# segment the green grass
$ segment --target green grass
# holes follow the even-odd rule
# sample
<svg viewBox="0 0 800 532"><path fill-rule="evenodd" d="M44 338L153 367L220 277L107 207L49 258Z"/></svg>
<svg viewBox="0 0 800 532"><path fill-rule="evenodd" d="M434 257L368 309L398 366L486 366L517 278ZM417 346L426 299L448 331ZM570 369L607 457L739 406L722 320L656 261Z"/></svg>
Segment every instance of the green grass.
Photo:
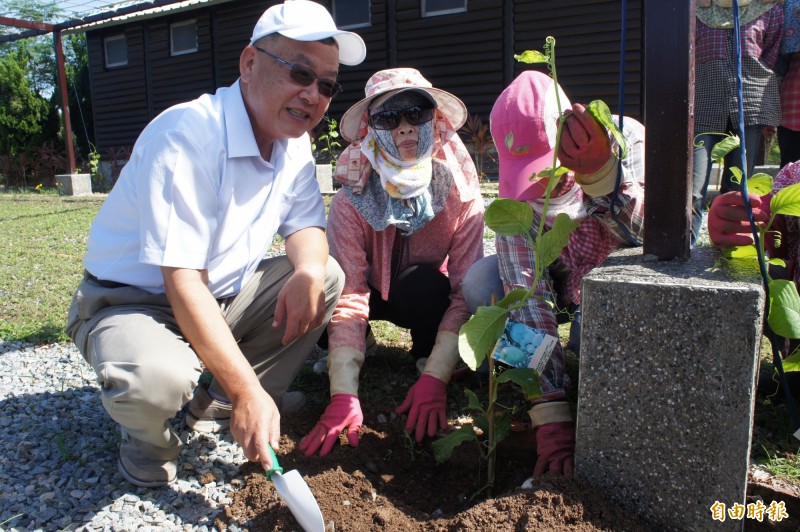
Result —
<svg viewBox="0 0 800 532"><path fill-rule="evenodd" d="M73 292L82 277L83 270L82 259L90 226L105 196L77 197L61 197L50 194L6 194L0 194L0 337L7 340L43 343L66 340L64 325Z"/></svg>

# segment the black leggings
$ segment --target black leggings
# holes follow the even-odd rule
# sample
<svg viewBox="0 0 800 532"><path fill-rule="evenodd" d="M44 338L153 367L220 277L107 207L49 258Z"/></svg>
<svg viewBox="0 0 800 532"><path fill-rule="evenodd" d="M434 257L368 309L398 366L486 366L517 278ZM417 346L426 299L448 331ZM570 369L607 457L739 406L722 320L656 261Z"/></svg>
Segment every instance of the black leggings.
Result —
<svg viewBox="0 0 800 532"><path fill-rule="evenodd" d="M428 356L433 347L441 320L450 303L450 284L448 278L436 268L430 265L418 265L409 267L391 281L388 301L383 300L379 290L371 287L369 306L369 320L386 320L400 327L410 329L412 341L411 355L416 359ZM327 334L323 334L318 343L322 348L327 348Z"/></svg>

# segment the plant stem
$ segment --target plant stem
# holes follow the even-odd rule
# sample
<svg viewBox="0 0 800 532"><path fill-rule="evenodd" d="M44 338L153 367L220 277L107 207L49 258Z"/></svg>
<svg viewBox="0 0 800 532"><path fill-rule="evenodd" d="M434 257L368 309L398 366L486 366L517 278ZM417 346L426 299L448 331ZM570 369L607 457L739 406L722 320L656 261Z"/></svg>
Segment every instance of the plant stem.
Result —
<svg viewBox="0 0 800 532"><path fill-rule="evenodd" d="M488 437L489 447L487 455L487 494L491 497L495 476L496 443L495 439L496 435L495 426L495 408L497 384L494 370L494 360L492 356L488 356L489 374L489 399L487 411L488 429Z"/></svg>

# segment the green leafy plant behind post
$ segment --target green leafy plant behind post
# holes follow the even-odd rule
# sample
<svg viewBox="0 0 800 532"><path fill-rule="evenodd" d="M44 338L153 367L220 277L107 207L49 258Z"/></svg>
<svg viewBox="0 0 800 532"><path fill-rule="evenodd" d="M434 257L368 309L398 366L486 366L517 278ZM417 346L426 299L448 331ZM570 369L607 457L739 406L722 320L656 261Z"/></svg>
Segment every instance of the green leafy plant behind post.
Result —
<svg viewBox="0 0 800 532"><path fill-rule="evenodd" d="M777 215L800 216L800 184L794 184L779 190L772 198L770 204L770 218L766 225L758 228L760 249L756 249L755 244L747 246L733 246L723 250L723 255L728 259L734 261L744 261L744 269L750 263L757 261L759 256L765 257L765 237L770 236L773 240L775 247L780 247L782 238L780 233L771 228ZM800 339L800 296L794 281L783 279L773 279L768 275L766 281L769 292L769 309L767 320L770 327L774 333L788 339ZM757 173L747 180L748 191L764 197L773 190L773 178L767 174ZM711 154L712 160L721 160L729 153L740 146L739 136L722 134L727 137L716 144ZM784 371L800 371L800 352L796 351L783 361ZM740 185L742 178L742 170L736 167L731 167L732 181ZM778 258L768 259L767 264L785 267L785 262Z"/></svg>
<svg viewBox="0 0 800 532"><path fill-rule="evenodd" d="M312 138L312 150L317 164L325 164L329 163L335 168L337 158L341 151L342 147L339 141L338 121L326 115L323 120L326 129Z"/></svg>
<svg viewBox="0 0 800 532"><path fill-rule="evenodd" d="M550 230L545 231L545 223L551 194L569 169L558 165L557 154L565 118L556 92L559 120L552 166L529 179L549 179L544 196L544 203L535 238L530 237L535 218L532 206L525 202L507 199L497 199L488 206L485 213L485 224L499 235L510 236L525 236L535 256L535 271L531 286L527 289L520 288L509 292L503 299L488 306L479 307L476 312L461 329L459 335L459 350L461 358L474 371L486 360L489 367L489 393L486 408L472 391L465 390L468 400L468 408L477 413L473 418L474 426L463 426L433 443L434 455L439 462L448 460L457 446L468 441L477 442L481 458L487 461L487 481L478 493L486 490L490 495L496 474L494 470L497 445L510 433L512 413L497 404L497 393L499 385L511 382L519 386L528 400L541 396L539 376L535 370L527 368L504 369L495 364L490 354L503 332L510 313L526 305L529 299L541 297L533 294L547 268L557 259L568 242L569 235L579 224L562 213L556 216ZM554 82L558 84L555 62L555 38L547 37L545 45L545 53L530 50L514 56L518 61L526 63L546 63ZM613 121L607 106L602 101L594 101L587 108L595 118L615 135L624 153L627 149L624 138ZM514 146L513 132L504 141L507 146Z"/></svg>

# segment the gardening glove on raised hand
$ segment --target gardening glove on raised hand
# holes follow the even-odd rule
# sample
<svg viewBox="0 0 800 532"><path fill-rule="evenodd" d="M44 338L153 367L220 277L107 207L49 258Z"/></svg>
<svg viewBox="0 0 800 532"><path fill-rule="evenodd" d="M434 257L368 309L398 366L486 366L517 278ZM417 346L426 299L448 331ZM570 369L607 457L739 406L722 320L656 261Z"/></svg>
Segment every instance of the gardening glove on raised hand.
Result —
<svg viewBox="0 0 800 532"><path fill-rule="evenodd" d="M364 360L364 353L349 347L342 346L330 350L327 358L328 372L330 384L331 402L326 409L320 420L300 445L300 449L307 456L313 455L319 448L321 456L328 454L338 440L339 435L346 427L349 444L353 447L357 447L359 440L359 433L363 420L363 416L357 395L360 370Z"/></svg>
<svg viewBox="0 0 800 532"><path fill-rule="evenodd" d="M754 241L746 211L740 192L732 191L720 195L715 198L709 210L707 222L710 240L716 247L743 246L752 245ZM769 201L763 199L756 194L750 193L748 197L751 205L754 221L764 223L769 221L770 214L769 209Z"/></svg>
<svg viewBox="0 0 800 532"><path fill-rule="evenodd" d="M617 158L612 152L607 130L590 115L584 105L576 103L572 107L572 111L565 121L559 146L558 156L560 163L574 172L576 181L588 195L595 197L606 195L613 191L618 171Z"/></svg>
<svg viewBox="0 0 800 532"><path fill-rule="evenodd" d="M575 436L571 413L568 403L559 401L539 404L533 407L529 412L533 426L537 427L536 433L537 447L537 460L534 471L534 477L540 476L547 472L565 476L572 476L574 472L574 458Z"/></svg>
<svg viewBox="0 0 800 532"><path fill-rule="evenodd" d="M426 434L430 437L434 436L439 429L443 429L447 426L446 411L447 398L446 393L446 386L459 359L458 348L458 335L448 331L440 331L437 335L435 344L426 362L423 373L409 391L404 401L394 412L400 414L408 412L408 417L405 429L410 433L413 428L416 441L420 443Z"/></svg>

